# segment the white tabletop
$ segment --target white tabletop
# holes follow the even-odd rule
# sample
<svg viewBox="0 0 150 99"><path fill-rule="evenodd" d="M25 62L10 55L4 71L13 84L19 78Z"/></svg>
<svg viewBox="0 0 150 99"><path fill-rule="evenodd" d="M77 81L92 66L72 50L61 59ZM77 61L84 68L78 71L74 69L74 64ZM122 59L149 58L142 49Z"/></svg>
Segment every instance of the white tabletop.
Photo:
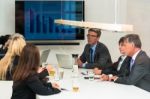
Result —
<svg viewBox="0 0 150 99"><path fill-rule="evenodd" d="M62 80L57 81L60 85L62 88L66 88L69 91L62 91L61 93L53 95L45 96L37 95L37 99L94 99L92 98L98 99L102 98L109 99L121 99L119 98L128 99L149 99L150 97L150 93L137 87L130 85L124 85L111 82L96 80L92 81L84 79L83 75L80 74L78 80L79 87L79 91L77 92L73 92L72 89L72 83L73 77L72 79L72 74L71 70L65 70L65 72L64 79ZM79 73L81 73L83 70L85 73L85 70L81 69Z"/></svg>

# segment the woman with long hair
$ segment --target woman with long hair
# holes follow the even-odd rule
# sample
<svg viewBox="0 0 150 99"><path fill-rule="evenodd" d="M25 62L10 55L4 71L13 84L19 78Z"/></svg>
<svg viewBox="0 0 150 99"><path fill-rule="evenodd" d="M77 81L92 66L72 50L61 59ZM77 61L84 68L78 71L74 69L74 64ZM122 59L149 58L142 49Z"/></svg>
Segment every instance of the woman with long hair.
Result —
<svg viewBox="0 0 150 99"><path fill-rule="evenodd" d="M22 35L18 34L16 34L12 35L9 39L9 42L8 49L5 55L0 61L0 80L10 80L12 79L11 74L13 67L13 66L17 64L18 57L19 57L21 52L23 48L26 44L26 43Z"/></svg>
<svg viewBox="0 0 150 99"><path fill-rule="evenodd" d="M23 49L19 59L18 65L17 65L13 75L13 89L12 98L10 99L34 99L36 98L36 94L45 95L49 95L58 93L61 91L57 88L59 88L57 84L45 83L39 79L38 72L40 60L40 56L39 51L37 47L31 44L27 44Z"/></svg>
<svg viewBox="0 0 150 99"><path fill-rule="evenodd" d="M16 34L12 34L9 38L8 43L8 47L7 51L5 55L0 61L0 80L12 80L12 78L13 72L18 63L18 60L22 51L23 48L26 44L24 37L20 34L18 33L14 33ZM48 70L49 72L51 68L51 66L47 66L46 68L42 68L42 66L39 70L39 75L40 79L41 79L45 78L48 74Z"/></svg>

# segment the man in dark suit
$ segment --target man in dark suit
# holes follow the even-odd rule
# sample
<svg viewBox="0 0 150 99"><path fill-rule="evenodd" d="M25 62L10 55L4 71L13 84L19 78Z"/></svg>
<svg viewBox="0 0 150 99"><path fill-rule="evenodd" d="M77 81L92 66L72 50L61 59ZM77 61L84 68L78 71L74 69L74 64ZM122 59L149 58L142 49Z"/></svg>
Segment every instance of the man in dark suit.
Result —
<svg viewBox="0 0 150 99"><path fill-rule="evenodd" d="M125 47L125 52L127 55L132 57L130 64L130 72L129 76L123 77L116 77L118 76L111 77L111 81L113 79L116 83L120 83L130 85L134 85L150 92L150 59L145 52L141 50L141 42L139 36L136 34L129 34L125 36L125 43L124 41Z"/></svg>
<svg viewBox="0 0 150 99"><path fill-rule="evenodd" d="M99 29L92 28L88 30L87 38L88 42L88 45L87 43L84 49L84 51L80 57L79 56L78 63L79 67L83 68L92 69L96 67L101 68L99 69L103 69L107 67L107 66L111 66L109 65L113 63L112 62L110 54L107 47L103 44L104 43L99 42L99 39L101 34L101 30Z"/></svg>
<svg viewBox="0 0 150 99"><path fill-rule="evenodd" d="M124 37L121 37L118 43L119 43L119 49L121 54L122 54L118 59L118 61L114 62L112 65L107 68L103 70L98 69L96 68L94 69L94 73L97 75L102 74L103 76L102 75L103 78L101 79L106 80L108 80L109 77L108 77L110 74L120 76L127 76L129 73L129 69L128 65L129 67L131 57L125 55L124 47L125 49L124 44Z"/></svg>

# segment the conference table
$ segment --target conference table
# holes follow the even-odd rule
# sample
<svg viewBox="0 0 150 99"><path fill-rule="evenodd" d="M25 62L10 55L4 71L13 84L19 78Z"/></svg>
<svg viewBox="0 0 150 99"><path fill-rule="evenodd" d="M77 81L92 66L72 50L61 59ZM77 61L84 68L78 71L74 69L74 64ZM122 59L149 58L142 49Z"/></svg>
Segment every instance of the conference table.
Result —
<svg viewBox="0 0 150 99"><path fill-rule="evenodd" d="M72 76L72 70L68 69L64 69L64 75L63 79L59 80L51 80L51 82L56 82L63 88L67 90L62 90L62 92L58 94L50 95L47 96L37 95L36 96L37 99L95 99L103 99L101 98L108 99L121 99L119 98L128 99L149 99L150 97L150 92L148 92L135 86L131 85L126 85L114 83L115 82L102 81L99 79L92 80L86 79L84 79L84 76L86 75L81 75L84 73L89 70L83 69L79 69L79 76L76 78ZM75 78L78 83L79 89L77 92L75 92L72 90L72 86Z"/></svg>

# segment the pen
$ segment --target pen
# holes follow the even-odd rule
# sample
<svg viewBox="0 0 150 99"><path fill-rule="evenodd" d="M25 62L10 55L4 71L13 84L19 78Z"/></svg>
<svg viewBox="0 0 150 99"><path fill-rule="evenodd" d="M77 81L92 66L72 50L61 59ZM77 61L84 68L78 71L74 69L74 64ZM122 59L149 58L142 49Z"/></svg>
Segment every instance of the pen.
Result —
<svg viewBox="0 0 150 99"><path fill-rule="evenodd" d="M62 88L59 90L66 91L70 91L68 89Z"/></svg>

